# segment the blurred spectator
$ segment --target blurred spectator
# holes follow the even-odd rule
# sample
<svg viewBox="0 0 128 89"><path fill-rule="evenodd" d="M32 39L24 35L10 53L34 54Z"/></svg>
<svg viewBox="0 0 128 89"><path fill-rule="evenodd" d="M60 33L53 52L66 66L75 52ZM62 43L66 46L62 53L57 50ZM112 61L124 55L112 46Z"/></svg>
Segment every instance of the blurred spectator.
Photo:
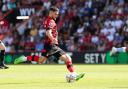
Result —
<svg viewBox="0 0 128 89"><path fill-rule="evenodd" d="M44 47L43 41L39 40L38 39L35 46L35 50L37 51L41 51L45 48Z"/></svg>
<svg viewBox="0 0 128 89"><path fill-rule="evenodd" d="M112 46L121 46L125 44L125 40L128 38L127 34L128 30L128 1L126 0L0 0L0 39L1 39L6 43L8 48L8 52L12 50L17 51L41 51L43 48L43 43L45 35L44 36L45 31L42 25L44 19L47 14L47 10L53 5L57 6L60 10L60 14L58 19L57 20L58 25L60 46L67 51L76 51L80 52L89 51L106 51L110 50ZM16 8L22 8L24 7L32 7L36 8L36 13L32 14L28 20L20 20L12 22L7 20L6 16L10 10L14 10Z"/></svg>

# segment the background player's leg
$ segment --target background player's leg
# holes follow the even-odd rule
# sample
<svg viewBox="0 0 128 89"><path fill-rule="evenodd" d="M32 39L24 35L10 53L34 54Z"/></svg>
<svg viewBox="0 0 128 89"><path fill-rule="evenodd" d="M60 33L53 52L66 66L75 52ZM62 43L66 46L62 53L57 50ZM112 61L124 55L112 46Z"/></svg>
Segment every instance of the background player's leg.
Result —
<svg viewBox="0 0 128 89"><path fill-rule="evenodd" d="M8 68L4 63L5 51L6 48L4 44L0 41L0 68L3 69L7 69Z"/></svg>
<svg viewBox="0 0 128 89"><path fill-rule="evenodd" d="M110 56L111 56L117 53L117 52L121 53L119 52L128 52L128 47L121 47L119 48L113 47L111 51L110 52Z"/></svg>

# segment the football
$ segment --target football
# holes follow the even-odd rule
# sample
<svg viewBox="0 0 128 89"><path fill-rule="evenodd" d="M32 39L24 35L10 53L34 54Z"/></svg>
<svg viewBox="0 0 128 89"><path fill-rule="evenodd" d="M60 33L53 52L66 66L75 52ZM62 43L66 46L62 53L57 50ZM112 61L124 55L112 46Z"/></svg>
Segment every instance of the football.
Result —
<svg viewBox="0 0 128 89"><path fill-rule="evenodd" d="M66 75L66 81L69 83L71 83L75 81L76 79L76 75L71 73L67 74Z"/></svg>

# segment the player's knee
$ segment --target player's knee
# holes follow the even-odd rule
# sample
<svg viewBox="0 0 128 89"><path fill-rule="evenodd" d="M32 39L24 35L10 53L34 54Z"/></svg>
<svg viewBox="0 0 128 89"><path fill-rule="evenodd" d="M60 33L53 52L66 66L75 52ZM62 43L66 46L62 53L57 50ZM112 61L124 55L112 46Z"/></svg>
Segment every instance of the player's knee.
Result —
<svg viewBox="0 0 128 89"><path fill-rule="evenodd" d="M72 60L70 56L67 54L66 53L67 59L68 60L72 61L70 60Z"/></svg>
<svg viewBox="0 0 128 89"><path fill-rule="evenodd" d="M70 60L71 61L72 60L70 56L68 54L64 54L59 58L62 60L66 62L66 61Z"/></svg>

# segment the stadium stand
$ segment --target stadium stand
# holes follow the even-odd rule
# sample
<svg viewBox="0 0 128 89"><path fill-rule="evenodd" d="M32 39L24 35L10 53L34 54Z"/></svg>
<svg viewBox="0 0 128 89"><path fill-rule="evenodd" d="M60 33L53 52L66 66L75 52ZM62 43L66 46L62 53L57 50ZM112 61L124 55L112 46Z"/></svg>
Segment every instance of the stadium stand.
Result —
<svg viewBox="0 0 128 89"><path fill-rule="evenodd" d="M126 0L0 0L0 39L5 43L7 48L6 51L9 52L13 52L34 51L39 51L43 50L44 33L45 31L42 25L43 21L47 14L47 10L51 7L49 6L56 5L60 10L60 14L58 19L57 19L59 34L60 46L67 51L79 52L92 51L107 51L111 49L113 45L114 46L120 47L124 45L124 41L128 36L128 1ZM20 9L25 7L26 8L33 8L35 9L30 9L34 12L31 14L30 12L30 18L26 20L19 20L15 19L17 14L13 14Z"/></svg>

